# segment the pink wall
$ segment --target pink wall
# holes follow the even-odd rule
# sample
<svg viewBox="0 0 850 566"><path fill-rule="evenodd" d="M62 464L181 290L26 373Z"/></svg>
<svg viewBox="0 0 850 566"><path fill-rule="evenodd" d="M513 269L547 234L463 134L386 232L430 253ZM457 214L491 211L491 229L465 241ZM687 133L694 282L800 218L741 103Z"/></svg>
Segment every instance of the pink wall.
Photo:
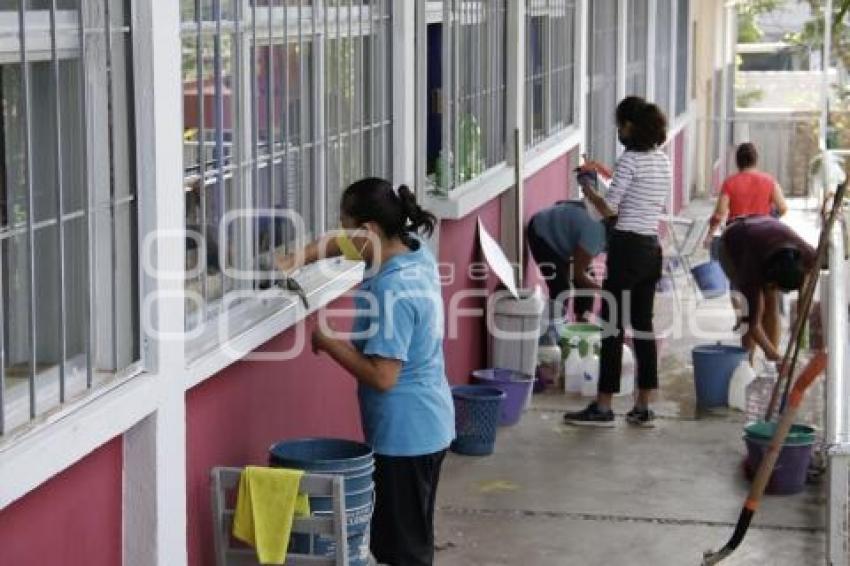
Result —
<svg viewBox="0 0 850 566"><path fill-rule="evenodd" d="M576 148L551 163L526 180L525 187L524 213L526 226L534 214L560 200L577 198L573 180L572 170L575 166L578 149ZM530 257L530 253L526 249L525 282L527 287L538 285L545 289L545 283L541 278L539 272Z"/></svg>
<svg viewBox="0 0 850 566"><path fill-rule="evenodd" d="M497 239L501 236L501 207L499 199L495 199L460 220L446 220L441 222L439 260L442 266L441 273L444 279L443 288L443 298L448 326L444 346L447 376L452 384L468 382L471 371L485 367L487 347L485 320L481 317L457 314L460 309L484 309L486 299L471 297L458 301L455 308L449 308L453 297L464 290L492 288L494 284L491 278L477 278L475 272L470 272L470 266L483 261L479 253L477 223L479 216L490 235Z"/></svg>
<svg viewBox="0 0 850 566"><path fill-rule="evenodd" d="M0 564L11 566L39 566L47 564L98 566L116 566L122 563L122 486L123 444L122 437L117 437L72 466L0 512Z"/></svg>
<svg viewBox="0 0 850 566"><path fill-rule="evenodd" d="M306 325L307 349L295 359L286 362L244 361L236 363L187 393L187 476L189 565L206 566L214 563L209 492L209 470L218 465L242 466L248 464L265 464L268 448L274 441L293 437L316 436L362 439L355 381L326 356L314 356L309 349L309 337L315 322L315 314ZM289 331L268 342L261 351L282 351L292 346L296 333ZM346 305L345 300L336 302L334 306Z"/></svg>

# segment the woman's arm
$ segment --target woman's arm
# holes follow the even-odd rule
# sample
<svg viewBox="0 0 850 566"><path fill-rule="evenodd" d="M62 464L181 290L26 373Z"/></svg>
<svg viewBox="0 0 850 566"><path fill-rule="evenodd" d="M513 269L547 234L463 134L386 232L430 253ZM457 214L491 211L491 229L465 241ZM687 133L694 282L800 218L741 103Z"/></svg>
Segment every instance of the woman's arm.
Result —
<svg viewBox="0 0 850 566"><path fill-rule="evenodd" d="M386 392L396 384L402 367L402 361L374 356L366 356L362 354L348 341L330 337L318 328L312 334L312 345L314 353L325 352L351 374L360 382L382 392Z"/></svg>
<svg viewBox="0 0 850 566"><path fill-rule="evenodd" d="M761 324L762 313L764 312L764 298L763 291L759 290L754 296L750 293L744 293L749 311L747 319L748 327L743 339L744 345L758 345L764 352L768 360L773 361L781 361L782 355L772 343L766 334Z"/></svg>
<svg viewBox="0 0 850 566"><path fill-rule="evenodd" d="M729 213L729 197L725 194L721 194L717 201L714 211L710 219L708 232L705 239L705 246L709 247L713 238L717 228L726 221Z"/></svg>
<svg viewBox="0 0 850 566"><path fill-rule="evenodd" d="M785 215L787 213L788 209L787 203L784 197L782 188L779 183L775 183L773 192L772 197L772 202L777 211L777 212L780 217Z"/></svg>
<svg viewBox="0 0 850 566"><path fill-rule="evenodd" d="M342 253L336 241L335 235L325 235L306 246L299 252L282 255L277 255L275 262L277 268L285 273L290 273L305 265L319 261L317 260L338 256Z"/></svg>
<svg viewBox="0 0 850 566"><path fill-rule="evenodd" d="M580 246L576 246L573 269L574 273L574 282L577 287L584 289L600 290L600 286L589 276L587 272L592 262L594 256L591 255Z"/></svg>
<svg viewBox="0 0 850 566"><path fill-rule="evenodd" d="M616 216L616 211L612 210L612 209L601 195L588 185L582 185L581 188L584 195L593 206L595 206L601 215L608 218Z"/></svg>

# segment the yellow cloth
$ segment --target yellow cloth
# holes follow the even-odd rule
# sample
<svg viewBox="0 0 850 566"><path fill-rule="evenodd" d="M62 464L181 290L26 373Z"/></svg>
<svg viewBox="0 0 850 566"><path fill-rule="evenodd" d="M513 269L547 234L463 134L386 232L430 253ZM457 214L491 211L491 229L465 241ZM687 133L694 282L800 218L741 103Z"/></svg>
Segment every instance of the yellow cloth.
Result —
<svg viewBox="0 0 850 566"><path fill-rule="evenodd" d="M233 524L233 536L255 548L260 564L284 564L294 517L306 516L310 514L309 501L306 494L299 494L299 485L304 472L300 470L247 466L241 475Z"/></svg>

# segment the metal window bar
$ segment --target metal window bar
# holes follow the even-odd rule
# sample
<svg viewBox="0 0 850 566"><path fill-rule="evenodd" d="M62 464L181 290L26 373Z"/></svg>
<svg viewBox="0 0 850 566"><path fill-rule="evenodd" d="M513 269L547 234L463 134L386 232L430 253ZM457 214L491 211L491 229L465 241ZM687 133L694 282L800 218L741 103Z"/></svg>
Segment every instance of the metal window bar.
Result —
<svg viewBox="0 0 850 566"><path fill-rule="evenodd" d="M61 144L62 132L62 116L59 93L60 86L59 73L59 64L56 34L56 0L51 0L50 11L51 57L53 97L52 98L56 129L54 137L54 152L56 183L56 206L57 218L62 219L64 215L64 196L63 173L61 165L62 159L62 148ZM65 244L64 223L60 220L57 227L57 245L59 252L59 301L60 318L58 326L59 354L59 395L60 403L65 403L66 387L65 381L66 341L66 334L67 316L65 302L66 276L65 261Z"/></svg>
<svg viewBox="0 0 850 566"><path fill-rule="evenodd" d="M203 0L196 0L196 20L197 30L196 81L198 124L198 142L199 152L198 165L199 171L198 176L199 180L197 188L200 205L200 230L198 236L200 244L197 253L197 260L200 266L201 290L202 301L200 317L205 319L205 311L209 293L208 274L209 270L208 259L207 224L208 226L206 195L206 166L207 162L206 149L205 89L204 60Z"/></svg>
<svg viewBox="0 0 850 566"><path fill-rule="evenodd" d="M355 99L354 86L354 39L352 31L352 24L353 0L348 0L348 36L346 40L347 52L348 73L346 77L346 83L347 89L350 94L348 102L349 106L348 113L349 122L347 159L348 165L348 175L346 184L351 183L354 179L353 171L354 141L354 97Z"/></svg>
<svg viewBox="0 0 850 566"><path fill-rule="evenodd" d="M115 135L114 128L115 120L113 100L114 87L113 80L114 68L112 54L113 43L112 32L112 15L110 1L106 0L104 4L104 35L106 43L107 116L107 137L108 143L107 148L108 158L110 207L109 213L111 244L111 267L110 272L112 307L111 326L112 346L110 367L117 369L119 361L119 351L118 290L116 274L117 258L117 240L115 200L116 196L115 189Z"/></svg>
<svg viewBox="0 0 850 566"><path fill-rule="evenodd" d="M257 37L257 1L253 0L251 4L251 64L250 71L251 95L252 153L251 167L252 183L249 200L255 208L259 206L259 162L260 146L259 131L260 127L259 118L259 98L260 94L257 82L258 76L258 66L257 62L260 52ZM250 244L252 249L252 257L249 263L252 271L257 269L260 256L259 240L260 226L260 219L254 215L250 221L252 228L252 240ZM258 282L254 281L252 285L253 289L258 289Z"/></svg>
<svg viewBox="0 0 850 566"><path fill-rule="evenodd" d="M309 200L304 197L303 188L308 186L309 173L305 171L308 165L305 156L308 152L307 145L309 138L308 126L310 121L304 117L309 115L308 99L304 86L308 84L305 61L309 60L305 55L305 48L303 24L304 0L298 0L298 26L299 64L299 102L300 110L298 118L299 133L297 154L298 164L298 187L302 188L298 195L298 208L302 215L308 216L304 223L309 222L309 213L306 208Z"/></svg>
<svg viewBox="0 0 850 566"><path fill-rule="evenodd" d="M32 141L30 95L30 66L26 43L26 15L27 9L25 0L19 0L18 6L19 12L19 35L21 78L20 92L25 135L24 152L25 183L26 197L26 214L28 261L28 281L29 285L28 302L29 323L28 327L29 365L29 413L30 419L34 419L36 415L36 382L37 362L35 288L35 261L33 216L34 210L32 168Z"/></svg>
<svg viewBox="0 0 850 566"><path fill-rule="evenodd" d="M273 26L275 1L268 0L268 47L267 70L267 109L269 152L269 191L268 208L270 212L276 209L276 198L277 190L275 179L276 148L275 105L276 100L275 91L275 82L274 31ZM275 226L277 221L273 212L268 219L269 242L268 249L268 256L271 263L265 267L271 272L274 268L274 256L276 239Z"/></svg>
<svg viewBox="0 0 850 566"><path fill-rule="evenodd" d="M213 0L213 15L215 22L215 34L213 39L214 55L214 92L215 118L214 122L215 132L215 143L217 159L216 170L216 190L219 201L219 207L226 208L225 171L228 164L224 152L224 104L223 81L222 32L222 15L221 0ZM226 294L228 289L226 269L223 269L221 258L227 256L226 251L223 255L221 248L221 238L219 234L219 275L221 282L222 295ZM200 187L206 196L206 182L204 181ZM201 87L201 99L205 96ZM203 229L206 234L207 228L205 223ZM204 275L208 275L208 265ZM205 117L201 116L202 122ZM217 228L217 233L221 233Z"/></svg>
<svg viewBox="0 0 850 566"><path fill-rule="evenodd" d="M95 359L94 352L95 335L94 331L95 311L95 263L94 244L97 240L97 233L94 215L94 192L89 171L88 150L86 127L82 127L80 131L80 146L85 153L84 157L81 161L83 186L86 195L87 205L85 210L86 222L87 274L86 282L88 304L84 314L86 370L86 388L90 389L93 385L93 379ZM87 45L85 19L85 12L81 3L79 12L78 23L80 58L79 92L81 103L82 124L88 126L88 98L86 84L87 68Z"/></svg>

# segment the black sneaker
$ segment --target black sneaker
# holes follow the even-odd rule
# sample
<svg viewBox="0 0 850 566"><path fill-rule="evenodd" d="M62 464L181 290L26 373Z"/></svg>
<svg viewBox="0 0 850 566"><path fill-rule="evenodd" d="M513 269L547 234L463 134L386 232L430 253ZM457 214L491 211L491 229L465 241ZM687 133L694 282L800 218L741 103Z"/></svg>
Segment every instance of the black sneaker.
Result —
<svg viewBox="0 0 850 566"><path fill-rule="evenodd" d="M646 428L651 428L655 426L655 414L650 408L641 409L635 407L626 414L626 420L629 424Z"/></svg>
<svg viewBox="0 0 850 566"><path fill-rule="evenodd" d="M583 410L576 412L568 412L564 414L564 423L580 426L611 427L615 426L614 414L612 410L601 410L596 402L592 402Z"/></svg>

